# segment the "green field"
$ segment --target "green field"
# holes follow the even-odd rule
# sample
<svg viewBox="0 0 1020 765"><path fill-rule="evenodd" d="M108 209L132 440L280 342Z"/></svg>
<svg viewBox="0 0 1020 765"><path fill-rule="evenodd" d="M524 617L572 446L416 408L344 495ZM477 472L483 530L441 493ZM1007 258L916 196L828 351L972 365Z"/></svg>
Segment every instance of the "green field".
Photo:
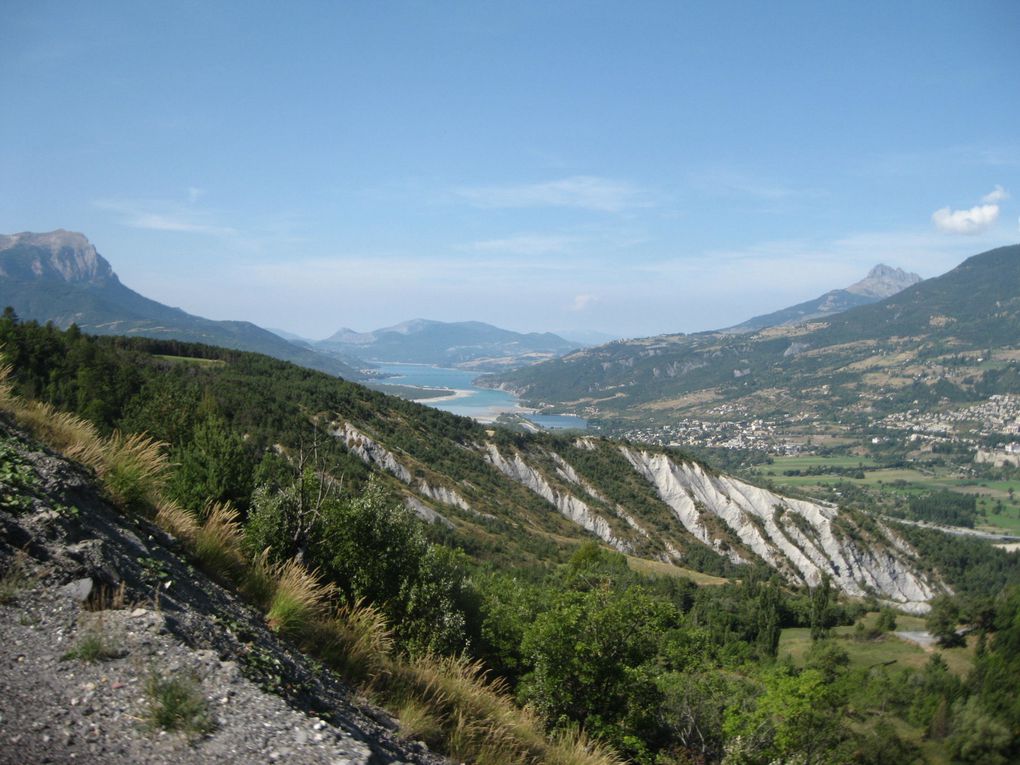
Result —
<svg viewBox="0 0 1020 765"><path fill-rule="evenodd" d="M662 576L686 578L701 586L726 584L729 580L663 562L631 556L627 556L628 566L636 572L652 576Z"/></svg>
<svg viewBox="0 0 1020 765"><path fill-rule="evenodd" d="M766 468L780 474L785 470L797 469L802 470L817 466L821 467L842 468L873 467L877 465L871 458L850 455L830 456L800 455L802 456L776 457L771 465Z"/></svg>
<svg viewBox="0 0 1020 765"><path fill-rule="evenodd" d="M965 647L946 649L925 649L914 643L902 639L890 633L874 640L853 640L854 627L846 626L833 628L832 637L849 655L851 668L868 668L893 661L892 668L901 667L922 668L936 650L941 653L951 671L962 677L969 671L973 663L975 641L972 636ZM796 665L803 666L812 642L809 628L786 628L781 634L778 652L780 658L789 656ZM897 631L925 631L924 618L897 615ZM864 616L861 621L868 627L873 624L877 614L871 613Z"/></svg>
<svg viewBox="0 0 1020 765"><path fill-rule="evenodd" d="M154 354L155 357L172 363L192 364L200 366L214 367L225 366L226 362L220 359L209 359L197 357L181 356Z"/></svg>
<svg viewBox="0 0 1020 765"><path fill-rule="evenodd" d="M835 484L848 483L870 490L876 500L903 498L942 489L977 495L977 509L982 516L977 523L977 529L998 533L1020 534L1020 481L975 481L960 478L958 472L943 468L937 470L905 468L879 468L872 459L849 456L825 457L823 456L776 457L773 463L760 467L760 475L781 488L788 487L808 491L815 489L822 494ZM854 469L864 467L864 478L857 478L836 473L794 476L784 475L784 471L819 469Z"/></svg>

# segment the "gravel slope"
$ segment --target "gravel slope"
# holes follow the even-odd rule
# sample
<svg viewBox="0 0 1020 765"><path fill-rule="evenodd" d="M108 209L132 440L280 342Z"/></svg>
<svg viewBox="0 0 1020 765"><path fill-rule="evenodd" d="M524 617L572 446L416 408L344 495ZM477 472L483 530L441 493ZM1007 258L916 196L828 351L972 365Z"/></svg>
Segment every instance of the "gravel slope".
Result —
<svg viewBox="0 0 1020 765"><path fill-rule="evenodd" d="M147 522L128 520L103 501L86 471L40 448L0 421L0 578L21 570L20 584L0 607L0 763L237 763L407 763L437 765L448 762L417 743L398 740L393 721L383 712L359 702L339 679L304 657L269 631L260 615L179 558L175 540ZM153 676L191 679L204 702L208 731L199 733L161 732L147 723L152 703L145 684ZM110 655L94 663L68 655L99 639ZM98 598L115 607L90 611Z"/></svg>

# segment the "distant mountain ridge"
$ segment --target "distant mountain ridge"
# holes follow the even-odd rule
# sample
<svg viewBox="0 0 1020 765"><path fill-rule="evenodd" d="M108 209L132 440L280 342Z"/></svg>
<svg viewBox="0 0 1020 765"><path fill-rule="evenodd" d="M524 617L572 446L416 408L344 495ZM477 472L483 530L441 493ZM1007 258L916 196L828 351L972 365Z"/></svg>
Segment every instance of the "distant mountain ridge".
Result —
<svg viewBox="0 0 1020 765"><path fill-rule="evenodd" d="M482 369L503 369L532 364L576 349L580 346L551 333L518 333L478 321L444 322L422 319L415 319L369 332L360 332L344 327L328 338L313 344L317 349L350 354L376 362L409 362Z"/></svg>
<svg viewBox="0 0 1020 765"><path fill-rule="evenodd" d="M484 384L508 390L535 404L559 404L563 409L593 417L620 416L637 419L665 410L693 415L706 413L721 402L739 402L744 413L796 410L822 416L846 417L849 412L892 411L925 401L976 400L989 392L1015 392L1011 368L985 369L979 361L989 350L1010 360L1020 347L1020 245L1011 245L975 255L944 275L919 282L884 299L807 322L795 322L744 332L723 331L668 335L621 341L579 351L543 364L485 378ZM880 273L865 289L879 289L885 275Z"/></svg>
<svg viewBox="0 0 1020 765"><path fill-rule="evenodd" d="M336 357L294 344L250 322L209 320L162 304L141 295L122 284L110 265L82 233L60 230L43 233L25 232L0 236L0 305L13 307L20 318L53 323L62 327L75 323L84 331L95 334L132 335L188 341L262 353L307 367L353 379L362 379L366 376L353 366Z"/></svg>
<svg viewBox="0 0 1020 765"><path fill-rule="evenodd" d="M861 305L866 305L891 296L921 281L920 275L878 263L865 278L844 289L831 290L817 298L767 314L761 315L729 328L727 332L754 332L765 328L804 322L833 315Z"/></svg>

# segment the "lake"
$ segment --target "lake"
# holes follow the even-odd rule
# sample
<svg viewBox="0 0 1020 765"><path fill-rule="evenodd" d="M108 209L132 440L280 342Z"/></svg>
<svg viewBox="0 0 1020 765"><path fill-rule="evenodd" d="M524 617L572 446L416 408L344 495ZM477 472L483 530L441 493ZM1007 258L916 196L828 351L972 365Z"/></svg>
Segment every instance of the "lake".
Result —
<svg viewBox="0 0 1020 765"><path fill-rule="evenodd" d="M588 426L584 419L569 415L538 414L520 405L517 397L505 391L478 387L473 384L473 379L479 376L478 372L416 364L377 363L378 371L387 376L382 382L416 387L449 389L452 395L430 399L422 399L420 403L459 415L471 417L481 422L492 422L501 414L519 414L544 429L584 429Z"/></svg>

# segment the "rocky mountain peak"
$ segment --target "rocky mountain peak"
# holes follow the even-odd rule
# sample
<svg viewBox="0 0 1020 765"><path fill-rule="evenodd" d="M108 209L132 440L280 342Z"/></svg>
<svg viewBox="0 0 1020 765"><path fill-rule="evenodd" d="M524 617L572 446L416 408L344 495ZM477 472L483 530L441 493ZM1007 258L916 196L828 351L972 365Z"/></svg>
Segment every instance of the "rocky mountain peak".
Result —
<svg viewBox="0 0 1020 765"><path fill-rule="evenodd" d="M61 229L43 233L25 232L8 235L0 235L0 276L25 279L38 279L43 278L58 279L72 283L101 283L116 278L111 266L98 252L83 234Z"/></svg>
<svg viewBox="0 0 1020 765"><path fill-rule="evenodd" d="M855 294L878 298L884 298L889 297L923 280L918 274L909 272L883 264L879 264L872 268L866 277L847 288L846 291Z"/></svg>

